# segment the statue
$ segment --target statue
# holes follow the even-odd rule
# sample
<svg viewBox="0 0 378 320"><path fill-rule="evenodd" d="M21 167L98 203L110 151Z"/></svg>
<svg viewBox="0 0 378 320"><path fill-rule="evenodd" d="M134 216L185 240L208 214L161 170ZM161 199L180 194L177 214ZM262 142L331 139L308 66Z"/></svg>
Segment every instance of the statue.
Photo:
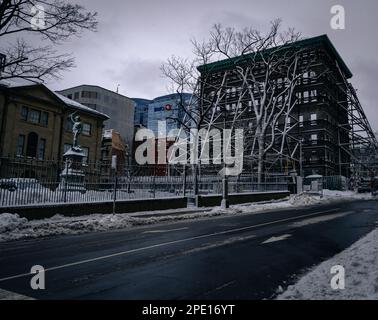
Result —
<svg viewBox="0 0 378 320"><path fill-rule="evenodd" d="M82 125L81 120L79 115L74 116L76 112L72 114L71 113L70 118L73 124L72 128L73 136L74 134L73 141L73 145L72 149L80 149L80 147L78 144L78 137L82 132Z"/></svg>

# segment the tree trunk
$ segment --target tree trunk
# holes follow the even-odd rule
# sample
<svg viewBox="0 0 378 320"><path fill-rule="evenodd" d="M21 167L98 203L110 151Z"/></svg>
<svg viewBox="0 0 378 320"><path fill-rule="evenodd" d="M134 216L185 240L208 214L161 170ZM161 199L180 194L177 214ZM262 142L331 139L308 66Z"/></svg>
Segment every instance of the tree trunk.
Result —
<svg viewBox="0 0 378 320"><path fill-rule="evenodd" d="M193 163L192 166L193 185L193 190L194 196L197 196L198 194L198 165L197 163Z"/></svg>
<svg viewBox="0 0 378 320"><path fill-rule="evenodd" d="M264 142L265 140L262 132L260 128L257 133L258 135L258 170L257 174L258 178L258 188L261 192L262 188L262 180L264 163Z"/></svg>

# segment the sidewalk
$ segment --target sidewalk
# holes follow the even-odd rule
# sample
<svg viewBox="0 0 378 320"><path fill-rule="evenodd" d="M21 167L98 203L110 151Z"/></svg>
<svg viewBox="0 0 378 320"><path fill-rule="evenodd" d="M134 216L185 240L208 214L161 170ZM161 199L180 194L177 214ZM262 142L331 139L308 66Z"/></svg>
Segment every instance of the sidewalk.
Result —
<svg viewBox="0 0 378 320"><path fill-rule="evenodd" d="M378 300L378 220L377 222L377 228L344 251L314 268L297 281L297 283L288 287L286 291L281 294L276 298L279 300L349 300ZM344 266L345 272L345 289L334 290L331 286L331 278L335 275L330 273L331 267L336 265Z"/></svg>

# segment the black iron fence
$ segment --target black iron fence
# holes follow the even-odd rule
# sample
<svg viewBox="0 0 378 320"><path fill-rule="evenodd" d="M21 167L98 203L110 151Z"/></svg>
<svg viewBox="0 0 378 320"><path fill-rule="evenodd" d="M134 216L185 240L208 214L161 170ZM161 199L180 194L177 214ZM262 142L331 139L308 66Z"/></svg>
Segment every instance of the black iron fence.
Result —
<svg viewBox="0 0 378 320"><path fill-rule="evenodd" d="M148 199L153 198L167 198L181 196L189 196L194 194L197 188L200 195L217 195L222 193L222 178L218 173L221 167L202 165L197 167L197 179L193 174L193 167L189 165L126 166L115 170L111 170L111 163L105 162L96 162L80 164L80 170L84 178L81 185L69 184L62 179L62 173L68 172L67 164L62 161L39 161L34 159L16 158L0 158L0 206L14 206L40 204L73 203L86 202L99 202L117 200ZM284 176L265 176L263 184L258 185L256 176L244 171L241 175L228 177L229 193L239 193L269 191L284 191L288 189L288 179Z"/></svg>

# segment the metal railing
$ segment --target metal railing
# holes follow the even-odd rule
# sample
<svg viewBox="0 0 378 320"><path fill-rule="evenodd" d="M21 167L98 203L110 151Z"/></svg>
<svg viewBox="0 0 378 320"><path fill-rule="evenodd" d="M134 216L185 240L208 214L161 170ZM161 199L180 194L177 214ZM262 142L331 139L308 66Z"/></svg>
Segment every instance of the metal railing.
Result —
<svg viewBox="0 0 378 320"><path fill-rule="evenodd" d="M61 173L66 169L65 163L54 161L38 161L33 159L17 158L0 158L0 207L12 206L69 203L81 203L141 199L183 197L193 195L195 190L191 166L176 165L138 166L130 166L119 168L115 171L110 170L112 164L105 162L86 163L80 166L85 178L80 187L68 186L61 177ZM229 193L239 193L269 191L283 191L288 189L287 177L266 177L263 184L259 186L256 177L251 174L243 173L242 175L228 178L229 182ZM218 195L222 193L222 177L217 174L219 168L203 165L198 167L198 174L197 179L199 195Z"/></svg>

